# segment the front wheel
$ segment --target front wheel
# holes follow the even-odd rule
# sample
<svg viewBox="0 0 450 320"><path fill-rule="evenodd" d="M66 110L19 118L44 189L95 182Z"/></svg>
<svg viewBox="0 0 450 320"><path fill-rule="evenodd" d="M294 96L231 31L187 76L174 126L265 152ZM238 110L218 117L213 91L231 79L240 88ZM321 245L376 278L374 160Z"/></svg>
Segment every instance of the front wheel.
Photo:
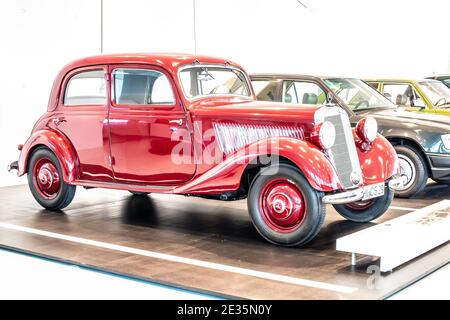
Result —
<svg viewBox="0 0 450 320"><path fill-rule="evenodd" d="M428 171L427 166L425 160L416 149L407 145L396 145L394 147L398 155L399 160L400 174L406 177L406 183L402 188L395 190L395 196L405 198L411 197L422 191L425 187L427 182L428 176Z"/></svg>
<svg viewBox="0 0 450 320"><path fill-rule="evenodd" d="M384 195L376 198L364 201L359 201L351 203L346 204L332 205L335 209L340 215L349 220L355 222L369 222L378 218L384 214L388 209L394 197L394 191L387 187L386 186Z"/></svg>
<svg viewBox="0 0 450 320"><path fill-rule="evenodd" d="M61 210L70 204L75 196L76 186L66 184L63 179L61 166L58 159L53 152L46 148L38 148L30 157L28 168L28 185L36 201L43 207L50 210Z"/></svg>
<svg viewBox="0 0 450 320"><path fill-rule="evenodd" d="M320 229L325 216L325 207L322 203L320 193L312 188L308 182L298 169L290 165L282 164L278 166L271 166L263 168L257 175L251 184L247 200L250 216L255 227L260 234L268 241L277 245L290 246L298 246L303 245L310 241L316 236Z"/></svg>

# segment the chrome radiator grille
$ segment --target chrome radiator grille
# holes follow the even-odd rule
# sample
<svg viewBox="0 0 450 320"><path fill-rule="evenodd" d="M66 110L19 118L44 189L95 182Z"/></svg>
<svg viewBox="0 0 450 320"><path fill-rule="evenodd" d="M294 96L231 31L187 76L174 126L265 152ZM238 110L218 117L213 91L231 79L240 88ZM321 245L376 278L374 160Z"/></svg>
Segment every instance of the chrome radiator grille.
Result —
<svg viewBox="0 0 450 320"><path fill-rule="evenodd" d="M213 125L218 142L222 152L229 154L235 152L235 151L252 143L260 140L272 137L289 137L303 139L304 137L302 129L297 127L285 126L259 125L226 123L214 123Z"/></svg>
<svg viewBox="0 0 450 320"><path fill-rule="evenodd" d="M329 121L335 126L336 132L336 138L334 146L329 149L327 153L335 168L341 183L346 188L350 188L358 186L361 179L361 170L357 152L353 136L350 122L346 113L338 107L325 106L318 110L315 115L316 123L325 121Z"/></svg>

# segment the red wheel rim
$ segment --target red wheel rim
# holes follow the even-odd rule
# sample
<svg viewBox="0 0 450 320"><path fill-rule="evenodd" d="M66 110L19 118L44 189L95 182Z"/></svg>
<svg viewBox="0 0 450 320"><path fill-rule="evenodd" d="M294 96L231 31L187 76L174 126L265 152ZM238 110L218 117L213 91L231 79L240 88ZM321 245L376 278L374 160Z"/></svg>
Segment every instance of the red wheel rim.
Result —
<svg viewBox="0 0 450 320"><path fill-rule="evenodd" d="M373 204L374 200L375 199L371 199L369 200L363 201L359 201L351 203L345 204L345 206L351 209L358 211L363 211L367 209Z"/></svg>
<svg viewBox="0 0 450 320"><path fill-rule="evenodd" d="M36 189L41 196L46 199L51 200L55 198L58 195L61 185L59 173L56 167L50 159L45 158L41 158L35 162L33 169L33 179Z"/></svg>
<svg viewBox="0 0 450 320"><path fill-rule="evenodd" d="M279 232L290 233L300 227L305 218L306 206L302 192L294 183L284 178L278 178L269 181L263 188L261 192L259 202L260 212L266 224L272 229Z"/></svg>

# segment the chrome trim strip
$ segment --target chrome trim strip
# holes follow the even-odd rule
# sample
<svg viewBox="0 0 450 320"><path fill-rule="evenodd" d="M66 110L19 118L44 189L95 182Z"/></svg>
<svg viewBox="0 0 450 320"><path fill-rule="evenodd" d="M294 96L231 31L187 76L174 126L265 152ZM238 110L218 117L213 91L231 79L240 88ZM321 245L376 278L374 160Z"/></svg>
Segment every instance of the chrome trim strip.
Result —
<svg viewBox="0 0 450 320"><path fill-rule="evenodd" d="M450 154L436 153L426 153L424 154L428 157L431 156L435 157L450 158Z"/></svg>
<svg viewBox="0 0 450 320"><path fill-rule="evenodd" d="M176 188L173 186L165 186L143 185L138 185L128 184L109 182L100 182L80 180L77 180L69 184L80 186L84 186L96 188L96 187L101 188L111 188L125 190L138 190L136 191L144 190L146 191L153 190L170 191Z"/></svg>

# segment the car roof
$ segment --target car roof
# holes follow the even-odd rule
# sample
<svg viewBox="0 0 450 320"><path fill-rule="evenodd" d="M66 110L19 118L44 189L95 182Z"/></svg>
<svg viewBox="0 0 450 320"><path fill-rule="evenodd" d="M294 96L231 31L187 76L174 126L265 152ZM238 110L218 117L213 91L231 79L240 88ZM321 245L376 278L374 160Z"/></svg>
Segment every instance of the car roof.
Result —
<svg viewBox="0 0 450 320"><path fill-rule="evenodd" d="M330 79L334 78L353 79L359 79L356 77L327 76L319 75L311 75L299 74L279 73L253 73L249 75L253 79L260 78L287 79L293 79L291 80L300 79L308 79L312 80L316 79Z"/></svg>
<svg viewBox="0 0 450 320"><path fill-rule="evenodd" d="M435 79L439 80L450 79L450 74L440 74L438 75L431 76L429 77L425 77L428 79Z"/></svg>
<svg viewBox="0 0 450 320"><path fill-rule="evenodd" d="M55 109L58 96L62 86L62 82L66 75L76 69L85 67L89 67L99 65L124 64L147 64L160 67L166 69L170 74L175 75L181 66L193 64L197 62L201 64L228 64L243 70L241 66L229 60L221 58L194 54L170 53L123 53L119 54L109 54L90 56L75 60L64 66L59 72L54 81L50 95L47 111L50 111Z"/></svg>
<svg viewBox="0 0 450 320"><path fill-rule="evenodd" d="M150 64L166 68L171 71L182 65L192 64L196 62L203 64L228 64L239 67L237 64L229 60L223 58L192 54L174 53L123 53L121 54L106 54L86 57L72 61L63 68L63 71L69 71L76 68L88 66L107 64L123 64L127 63L132 64Z"/></svg>
<svg viewBox="0 0 450 320"><path fill-rule="evenodd" d="M401 82L412 83L426 81L438 81L434 79L420 78L363 78L364 81L369 82Z"/></svg>

